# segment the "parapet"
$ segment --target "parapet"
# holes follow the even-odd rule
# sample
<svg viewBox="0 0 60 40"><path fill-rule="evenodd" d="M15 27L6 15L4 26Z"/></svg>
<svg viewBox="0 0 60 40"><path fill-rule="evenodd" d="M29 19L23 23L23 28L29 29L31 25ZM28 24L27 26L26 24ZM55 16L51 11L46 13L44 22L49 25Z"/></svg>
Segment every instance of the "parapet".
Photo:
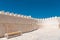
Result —
<svg viewBox="0 0 60 40"><path fill-rule="evenodd" d="M19 14L12 13L8 12L0 11L0 37L5 37L9 38L12 37L23 34L24 33L30 32L39 28L39 25L37 24L38 22L39 21L35 20L35 18L30 17L32 16L27 16Z"/></svg>

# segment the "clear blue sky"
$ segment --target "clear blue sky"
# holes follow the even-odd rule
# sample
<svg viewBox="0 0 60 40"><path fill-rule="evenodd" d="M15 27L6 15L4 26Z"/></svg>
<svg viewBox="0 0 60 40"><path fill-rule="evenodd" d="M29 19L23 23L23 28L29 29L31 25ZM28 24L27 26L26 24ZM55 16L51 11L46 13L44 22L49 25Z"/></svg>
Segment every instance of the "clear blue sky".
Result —
<svg viewBox="0 0 60 40"><path fill-rule="evenodd" d="M18 13L25 15L31 15L32 17L41 18L55 16L60 16L60 0L0 0L0 10L3 10L11 12Z"/></svg>

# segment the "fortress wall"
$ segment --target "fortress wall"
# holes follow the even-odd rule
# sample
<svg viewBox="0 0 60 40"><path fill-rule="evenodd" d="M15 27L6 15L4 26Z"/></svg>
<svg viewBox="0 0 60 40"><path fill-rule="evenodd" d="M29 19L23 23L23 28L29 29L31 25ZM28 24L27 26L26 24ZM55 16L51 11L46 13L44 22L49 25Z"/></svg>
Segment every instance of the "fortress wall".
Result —
<svg viewBox="0 0 60 40"><path fill-rule="evenodd" d="M24 16L22 17L19 16L19 17L16 16L6 15L3 13L1 14L0 15L0 36L4 36L5 33L9 33L19 31L23 32L22 33L31 31L37 29L38 29L39 25L36 23L38 23L37 20L32 19L34 18L24 18Z"/></svg>
<svg viewBox="0 0 60 40"><path fill-rule="evenodd" d="M21 23L21 25L24 21L25 25L27 23L33 23L37 21L33 19L31 19L24 18L11 16L6 15L8 16L4 15L0 15L0 19L1 17L0 22L1 23Z"/></svg>
<svg viewBox="0 0 60 40"><path fill-rule="evenodd" d="M55 29L59 28L59 23L58 18L52 17L53 18L48 18L43 20L42 22L42 26L45 28L49 29L52 28L57 28Z"/></svg>

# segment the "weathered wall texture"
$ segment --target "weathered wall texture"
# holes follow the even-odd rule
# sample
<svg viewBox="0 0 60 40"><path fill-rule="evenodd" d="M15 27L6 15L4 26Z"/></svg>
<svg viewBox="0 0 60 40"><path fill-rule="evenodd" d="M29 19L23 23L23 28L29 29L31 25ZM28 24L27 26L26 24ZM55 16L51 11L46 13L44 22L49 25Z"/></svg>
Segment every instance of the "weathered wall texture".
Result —
<svg viewBox="0 0 60 40"><path fill-rule="evenodd" d="M58 17L53 17L49 18L43 19L42 20L41 24L43 28L47 28L48 29L53 28L51 29L56 28L58 29L59 28L59 24L60 22L57 20L59 20Z"/></svg>
<svg viewBox="0 0 60 40"><path fill-rule="evenodd" d="M1 14L0 15L0 37L4 36L6 34L4 33L9 33L19 31L23 32L22 33L31 31L37 29L38 29L38 25L37 22L38 24L37 20L31 19L32 18L27 19L29 18L20 17L12 16Z"/></svg>

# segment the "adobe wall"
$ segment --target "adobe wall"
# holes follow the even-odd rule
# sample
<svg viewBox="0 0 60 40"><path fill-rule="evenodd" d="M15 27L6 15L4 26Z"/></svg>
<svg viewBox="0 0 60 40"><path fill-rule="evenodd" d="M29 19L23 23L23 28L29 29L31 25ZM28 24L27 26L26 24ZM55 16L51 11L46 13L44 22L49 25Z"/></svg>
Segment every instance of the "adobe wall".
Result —
<svg viewBox="0 0 60 40"><path fill-rule="evenodd" d="M4 36L6 34L4 33L9 33L19 31L23 32L21 33L32 31L38 29L39 25L36 23L38 23L37 20L32 19L34 18L27 18L14 16L6 15L3 14L5 13L1 14L0 15L0 37Z"/></svg>
<svg viewBox="0 0 60 40"><path fill-rule="evenodd" d="M59 24L58 17L50 17L52 18L48 18L42 19L42 27L48 29L54 29L52 28L57 29L59 28Z"/></svg>

